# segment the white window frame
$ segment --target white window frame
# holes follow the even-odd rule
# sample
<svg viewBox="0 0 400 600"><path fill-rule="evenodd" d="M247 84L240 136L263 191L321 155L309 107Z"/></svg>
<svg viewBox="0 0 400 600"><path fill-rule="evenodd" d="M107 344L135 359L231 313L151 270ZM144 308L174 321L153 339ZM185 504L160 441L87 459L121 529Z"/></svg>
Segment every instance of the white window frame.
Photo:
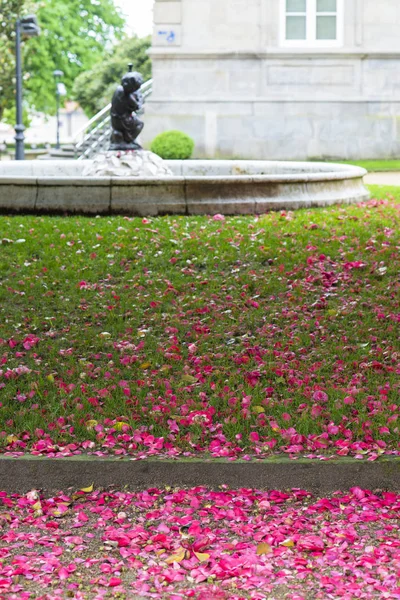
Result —
<svg viewBox="0 0 400 600"><path fill-rule="evenodd" d="M322 15L331 16L335 15L337 19L337 38L334 40L320 40L316 39L317 30L317 0L306 0L306 40L286 40L286 18L288 13L286 13L286 0L280 0L280 44L282 47L301 48L326 48L339 47L343 46L344 32L344 0L337 0L337 9L336 13L318 13L318 15ZM304 15L304 13L292 13L294 16L299 15Z"/></svg>

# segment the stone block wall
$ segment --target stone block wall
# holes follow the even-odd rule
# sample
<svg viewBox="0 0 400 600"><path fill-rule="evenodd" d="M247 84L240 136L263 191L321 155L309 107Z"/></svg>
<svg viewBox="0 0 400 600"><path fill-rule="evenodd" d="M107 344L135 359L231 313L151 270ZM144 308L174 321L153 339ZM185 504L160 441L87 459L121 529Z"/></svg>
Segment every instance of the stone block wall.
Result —
<svg viewBox="0 0 400 600"><path fill-rule="evenodd" d="M153 93L146 106L146 126L143 137L145 144L161 131L173 128L185 131L195 139L197 156L292 159L329 158L357 159L400 156L400 47L398 42L400 25L400 3L396 0L344 0L344 43L342 47L328 48L289 48L280 46L280 0L156 0L152 55L154 82Z"/></svg>

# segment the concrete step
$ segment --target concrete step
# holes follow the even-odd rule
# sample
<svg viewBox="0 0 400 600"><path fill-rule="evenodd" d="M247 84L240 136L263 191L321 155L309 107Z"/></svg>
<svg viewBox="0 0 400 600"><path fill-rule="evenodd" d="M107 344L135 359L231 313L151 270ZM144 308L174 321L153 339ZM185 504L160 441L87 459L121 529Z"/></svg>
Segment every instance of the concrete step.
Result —
<svg viewBox="0 0 400 600"><path fill-rule="evenodd" d="M52 149L49 151L49 155L54 158L75 158L75 151L73 148L69 149L63 147L59 149Z"/></svg>

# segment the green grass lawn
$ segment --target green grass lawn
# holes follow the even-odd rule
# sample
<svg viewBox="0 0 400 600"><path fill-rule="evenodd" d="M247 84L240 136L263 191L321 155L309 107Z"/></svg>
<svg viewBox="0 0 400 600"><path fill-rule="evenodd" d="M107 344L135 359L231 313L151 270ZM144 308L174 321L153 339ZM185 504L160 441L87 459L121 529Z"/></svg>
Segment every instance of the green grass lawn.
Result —
<svg viewBox="0 0 400 600"><path fill-rule="evenodd" d="M215 220L207 217L168 217L156 218L0 216L0 442L3 451L72 452L92 451L142 455L188 455L203 452L217 456L243 457L247 453L329 454L371 456L399 449L399 223L400 189L372 188L382 199L359 205Z"/></svg>
<svg viewBox="0 0 400 600"><path fill-rule="evenodd" d="M372 160L350 161L345 161L339 160L335 162L346 164L350 164L364 168L370 172L381 172L400 171L400 160Z"/></svg>

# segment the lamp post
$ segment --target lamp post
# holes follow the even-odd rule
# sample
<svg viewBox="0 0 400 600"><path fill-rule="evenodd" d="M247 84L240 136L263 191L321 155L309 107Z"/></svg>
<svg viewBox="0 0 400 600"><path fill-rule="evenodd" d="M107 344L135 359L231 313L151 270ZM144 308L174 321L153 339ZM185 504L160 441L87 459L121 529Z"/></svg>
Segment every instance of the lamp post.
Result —
<svg viewBox="0 0 400 600"><path fill-rule="evenodd" d="M22 93L22 72L21 49L21 22L18 18L16 25L16 118L15 133L16 131L15 139L16 143L15 156L15 160L24 160L24 133L25 128L23 124Z"/></svg>
<svg viewBox="0 0 400 600"><path fill-rule="evenodd" d="M15 139L16 143L15 158L17 160L24 160L24 132L25 128L23 124L23 110L22 101L23 97L22 78L21 37L32 37L37 36L41 33L35 15L31 15L26 17L17 19L16 26L16 121L15 130L16 134Z"/></svg>
<svg viewBox="0 0 400 600"><path fill-rule="evenodd" d="M60 149L60 120L59 116L60 108L60 99L61 95L65 95L65 85L58 81L64 75L63 71L59 70L55 70L53 73L56 83L56 112L57 124L56 145L56 149Z"/></svg>

